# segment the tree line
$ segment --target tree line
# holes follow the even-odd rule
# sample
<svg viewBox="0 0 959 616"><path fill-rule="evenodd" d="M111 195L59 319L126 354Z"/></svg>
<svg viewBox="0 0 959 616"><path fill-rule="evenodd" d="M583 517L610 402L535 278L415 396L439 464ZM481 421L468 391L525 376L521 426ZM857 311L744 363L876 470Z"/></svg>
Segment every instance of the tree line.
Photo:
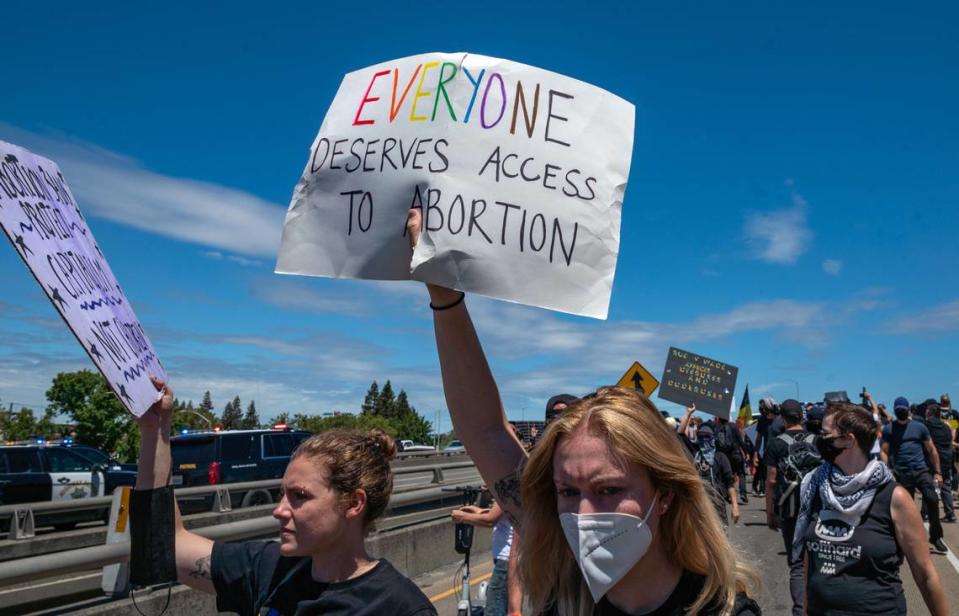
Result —
<svg viewBox="0 0 959 616"><path fill-rule="evenodd" d="M124 462L135 462L139 447L139 434L134 419L120 402L100 373L87 370L57 374L46 394L48 405L42 417L37 418L32 409L24 408L15 414L0 410L0 435L4 440L19 441L37 437L50 439L71 436L62 432L67 428L54 422L57 416L67 416L75 427L75 442L100 448ZM283 412L264 425L260 420L255 401L251 399L244 410L239 395L226 403L221 412L217 415L210 392L206 391L199 405L191 401L175 400L172 422L174 434L183 430L268 428L277 423L285 423L290 427L315 433L334 428L380 429L398 439L410 439L422 444L429 440L432 427L409 403L407 393L402 389L396 395L389 380L380 388L374 379L357 413L341 412L317 414Z"/></svg>

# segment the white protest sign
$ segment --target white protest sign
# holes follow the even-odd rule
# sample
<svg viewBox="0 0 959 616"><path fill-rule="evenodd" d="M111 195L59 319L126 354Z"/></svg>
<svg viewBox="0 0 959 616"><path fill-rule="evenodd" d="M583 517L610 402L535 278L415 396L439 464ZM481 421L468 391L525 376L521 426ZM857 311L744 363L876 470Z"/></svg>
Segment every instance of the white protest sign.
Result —
<svg viewBox="0 0 959 616"><path fill-rule="evenodd" d="M431 53L383 63L346 75L315 139L303 175L295 189L285 223L276 269L277 273L389 280L416 279L511 301L599 318L607 315L619 248L621 208L629 171L634 129L634 105L601 89L569 77L503 59L463 53ZM411 261L404 224L410 207L422 209L424 230Z"/></svg>
<svg viewBox="0 0 959 616"><path fill-rule="evenodd" d="M126 408L139 417L157 400L157 391L147 377L151 374L165 380L166 376L153 348L87 225L57 165L18 146L0 141L0 226L43 290Z"/></svg>

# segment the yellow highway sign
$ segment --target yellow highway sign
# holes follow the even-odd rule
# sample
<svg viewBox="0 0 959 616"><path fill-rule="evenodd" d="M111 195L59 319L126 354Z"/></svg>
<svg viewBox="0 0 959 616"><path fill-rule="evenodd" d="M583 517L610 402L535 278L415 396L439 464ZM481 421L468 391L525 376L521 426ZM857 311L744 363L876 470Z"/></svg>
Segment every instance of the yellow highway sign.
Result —
<svg viewBox="0 0 959 616"><path fill-rule="evenodd" d="M634 362L618 382L616 386L636 389L641 391L649 398L659 385L659 381L644 367L638 362Z"/></svg>

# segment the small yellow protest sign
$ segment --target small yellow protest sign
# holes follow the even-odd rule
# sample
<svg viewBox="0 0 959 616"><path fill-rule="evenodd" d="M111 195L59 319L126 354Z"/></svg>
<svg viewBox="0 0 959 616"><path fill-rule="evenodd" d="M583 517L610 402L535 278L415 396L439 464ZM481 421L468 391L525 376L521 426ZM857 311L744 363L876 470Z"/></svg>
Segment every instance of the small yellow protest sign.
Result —
<svg viewBox="0 0 959 616"><path fill-rule="evenodd" d="M659 385L659 381L643 366L638 362L634 362L618 382L616 386L636 389L641 391L649 398Z"/></svg>

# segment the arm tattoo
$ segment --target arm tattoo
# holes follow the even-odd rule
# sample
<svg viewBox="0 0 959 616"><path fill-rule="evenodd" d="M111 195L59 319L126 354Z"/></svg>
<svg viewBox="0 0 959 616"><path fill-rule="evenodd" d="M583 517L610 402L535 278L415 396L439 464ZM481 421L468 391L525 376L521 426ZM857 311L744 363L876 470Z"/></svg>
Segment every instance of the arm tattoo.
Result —
<svg viewBox="0 0 959 616"><path fill-rule="evenodd" d="M212 579L210 570L211 564L211 556L205 556L195 561L195 568L189 572L189 577L204 579Z"/></svg>
<svg viewBox="0 0 959 616"><path fill-rule="evenodd" d="M513 526L518 528L518 521L511 510L512 508L519 509L522 507L521 496L521 483L520 479L522 472L522 466L512 473L497 480L493 486L493 494L496 499L504 510Z"/></svg>

